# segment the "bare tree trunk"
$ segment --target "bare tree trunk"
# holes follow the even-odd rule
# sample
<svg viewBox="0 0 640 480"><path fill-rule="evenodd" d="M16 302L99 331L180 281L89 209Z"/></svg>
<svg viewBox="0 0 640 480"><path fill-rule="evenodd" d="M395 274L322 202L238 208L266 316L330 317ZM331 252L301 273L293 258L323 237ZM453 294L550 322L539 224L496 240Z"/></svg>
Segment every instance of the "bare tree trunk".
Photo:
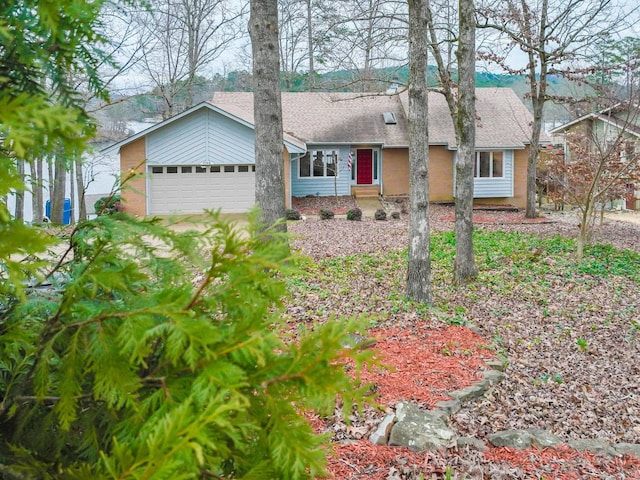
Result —
<svg viewBox="0 0 640 480"><path fill-rule="evenodd" d="M407 296L413 300L428 303L432 303L430 249L429 206L428 161L428 141L427 118L428 107L427 92L427 43L426 39L427 23L426 0L409 0L409 146L410 212L407 284Z"/></svg>
<svg viewBox="0 0 640 480"><path fill-rule="evenodd" d="M82 159L77 159L75 163L75 178L76 186L78 194L78 222L83 221L87 219L86 205L85 202L85 187L83 179L83 172Z"/></svg>
<svg viewBox="0 0 640 480"><path fill-rule="evenodd" d="M68 172L70 180L70 189L69 194L71 207L73 212L73 207L75 204L75 185L73 180L75 177L75 163L70 163L70 169ZM74 215L70 215L70 222L71 224L75 223Z"/></svg>
<svg viewBox="0 0 640 480"><path fill-rule="evenodd" d="M473 0L459 0L459 37L457 54L458 60L459 82L459 94L457 114L458 150L456 169L455 227L456 231L456 252L454 264L454 279L456 284L461 285L471 282L477 277L477 269L473 249L473 202L476 124L475 105L475 21Z"/></svg>
<svg viewBox="0 0 640 480"><path fill-rule="evenodd" d="M278 12L276 0L251 0L249 30L252 45L253 63L255 137L256 187L256 201L262 212L262 220L266 227L285 217L285 195L282 117L278 39ZM286 224L282 223L280 228L286 231Z"/></svg>
<svg viewBox="0 0 640 480"><path fill-rule="evenodd" d="M43 207L44 207L43 200L43 161L40 157L31 162L32 190L32 205L33 221L38 223L42 221L44 216Z"/></svg>
<svg viewBox="0 0 640 480"><path fill-rule="evenodd" d="M48 179L47 181L48 183L49 199L50 210L47 216L51 217L51 208L53 201L55 187L54 178L54 164L53 166L54 159L50 157L47 160ZM48 219L51 220L51 218Z"/></svg>
<svg viewBox="0 0 640 480"><path fill-rule="evenodd" d="M536 203L536 191L537 163L539 152L539 144L542 127L544 101L532 98L533 110L533 120L531 138L531 143L529 147L529 151L527 167L527 175L526 212L525 214L526 218L537 218ZM541 92L542 96L546 95L546 92Z"/></svg>
<svg viewBox="0 0 640 480"><path fill-rule="evenodd" d="M308 46L309 66L309 70L308 74L309 78L309 82L308 89L311 90L315 87L315 76L314 55L314 51L313 47L314 43L313 39L312 6L312 0L306 0L307 16L307 36Z"/></svg>
<svg viewBox="0 0 640 480"><path fill-rule="evenodd" d="M63 224L63 215L65 191L66 171L65 169L64 160L58 157L55 161L55 169L53 183L53 188L51 200L51 219L52 223Z"/></svg>
<svg viewBox="0 0 640 480"><path fill-rule="evenodd" d="M24 220L24 190L20 190L16 192L15 201L15 207L14 216L16 220ZM18 174L23 183L25 179L25 161L21 159L17 159L17 164Z"/></svg>

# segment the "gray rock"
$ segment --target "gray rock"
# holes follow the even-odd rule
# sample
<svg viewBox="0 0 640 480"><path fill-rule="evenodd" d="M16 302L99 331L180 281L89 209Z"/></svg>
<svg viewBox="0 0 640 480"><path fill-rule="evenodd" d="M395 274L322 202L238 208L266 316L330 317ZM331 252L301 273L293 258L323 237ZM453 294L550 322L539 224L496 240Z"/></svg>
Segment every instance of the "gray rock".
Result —
<svg viewBox="0 0 640 480"><path fill-rule="evenodd" d="M640 444L622 443L617 443L614 447L617 452L621 454L625 454L634 456L640 458Z"/></svg>
<svg viewBox="0 0 640 480"><path fill-rule="evenodd" d="M540 449L554 447L559 444L563 443L562 439L558 436L544 430L534 428L530 428L526 431L532 435L531 444Z"/></svg>
<svg viewBox="0 0 640 480"><path fill-rule="evenodd" d="M575 440L570 440L567 445L581 452L587 452L600 455L615 456L622 456L619 452L602 439L579 439Z"/></svg>
<svg viewBox="0 0 640 480"><path fill-rule="evenodd" d="M497 359L499 360L491 360L486 362L487 367L490 369L499 371L504 372L506 368L507 364L506 360L501 360Z"/></svg>
<svg viewBox="0 0 640 480"><path fill-rule="evenodd" d="M497 447L509 447L521 450L531 447L532 435L528 432L524 430L505 430L492 434L487 437L488 441L493 445Z"/></svg>
<svg viewBox="0 0 640 480"><path fill-rule="evenodd" d="M444 401L437 402L436 405L439 409L443 410L447 415L452 415L460 411L461 407L461 402L457 398L452 400Z"/></svg>
<svg viewBox="0 0 640 480"><path fill-rule="evenodd" d="M457 439L457 447L460 449L467 449L479 451L486 451L487 449L486 443L479 439L471 437L461 437Z"/></svg>
<svg viewBox="0 0 640 480"><path fill-rule="evenodd" d="M369 440L375 445L387 445L391 429L396 419L395 413L388 413L384 418L375 431L370 437Z"/></svg>
<svg viewBox="0 0 640 480"><path fill-rule="evenodd" d="M483 380L468 387L448 393L448 395L459 400L464 403L465 402L475 398L479 398L485 394L491 383L487 380Z"/></svg>
<svg viewBox="0 0 640 480"><path fill-rule="evenodd" d="M494 385L501 382L505 378L505 374L503 372L496 370L488 370L484 372L483 373L483 378L488 381L492 385Z"/></svg>
<svg viewBox="0 0 640 480"><path fill-rule="evenodd" d="M416 406L408 403L402 402L396 406L396 421L391 430L388 444L392 446L404 446L414 451L446 449L453 441L455 434L448 426L446 422L447 415L442 410L422 410Z"/></svg>

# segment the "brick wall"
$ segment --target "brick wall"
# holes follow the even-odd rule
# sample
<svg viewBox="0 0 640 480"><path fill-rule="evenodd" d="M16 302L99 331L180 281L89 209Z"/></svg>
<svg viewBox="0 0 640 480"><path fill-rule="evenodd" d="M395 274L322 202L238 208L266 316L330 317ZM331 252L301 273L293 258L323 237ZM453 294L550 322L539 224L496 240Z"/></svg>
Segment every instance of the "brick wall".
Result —
<svg viewBox="0 0 640 480"><path fill-rule="evenodd" d="M136 172L136 176L126 181L122 188L122 195L125 211L131 215L146 216L146 158L145 139L141 138L120 148L120 162L122 181L126 179L132 170Z"/></svg>

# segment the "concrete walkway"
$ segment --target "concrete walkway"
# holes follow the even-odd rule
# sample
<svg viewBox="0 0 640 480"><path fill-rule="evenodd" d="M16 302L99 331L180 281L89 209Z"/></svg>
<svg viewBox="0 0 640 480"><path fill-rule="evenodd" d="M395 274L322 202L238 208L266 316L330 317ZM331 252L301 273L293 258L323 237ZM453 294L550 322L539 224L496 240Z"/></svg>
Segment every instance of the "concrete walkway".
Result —
<svg viewBox="0 0 640 480"><path fill-rule="evenodd" d="M364 218L374 218L376 210L383 208L381 203L378 198L372 197L374 198L356 198L356 202L361 210Z"/></svg>

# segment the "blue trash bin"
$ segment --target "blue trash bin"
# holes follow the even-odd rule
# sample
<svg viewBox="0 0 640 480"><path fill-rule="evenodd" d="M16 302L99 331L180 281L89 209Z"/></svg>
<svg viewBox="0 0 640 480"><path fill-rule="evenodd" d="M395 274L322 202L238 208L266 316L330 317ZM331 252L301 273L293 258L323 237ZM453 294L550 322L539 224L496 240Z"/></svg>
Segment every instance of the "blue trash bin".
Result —
<svg viewBox="0 0 640 480"><path fill-rule="evenodd" d="M70 224L71 220L72 209L71 204L71 199L65 197L63 205L63 224L66 225ZM48 218L51 218L51 201L47 199L45 206L45 213Z"/></svg>

